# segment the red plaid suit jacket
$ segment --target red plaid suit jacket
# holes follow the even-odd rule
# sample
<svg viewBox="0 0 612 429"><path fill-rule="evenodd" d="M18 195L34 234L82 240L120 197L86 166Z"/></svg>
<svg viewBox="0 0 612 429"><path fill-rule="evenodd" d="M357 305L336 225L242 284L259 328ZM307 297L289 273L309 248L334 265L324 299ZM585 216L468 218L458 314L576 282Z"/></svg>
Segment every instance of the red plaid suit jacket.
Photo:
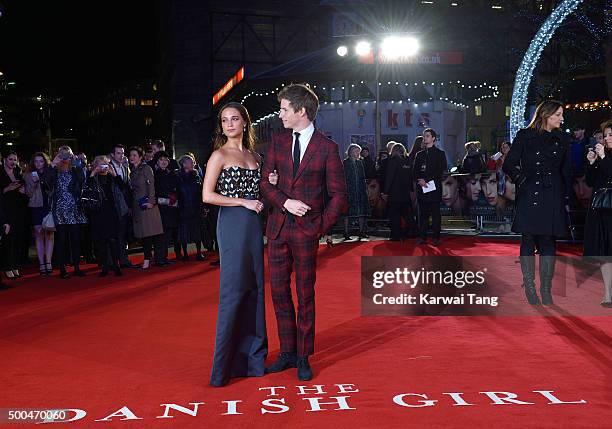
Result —
<svg viewBox="0 0 612 429"><path fill-rule="evenodd" d="M292 141L292 132L287 132L273 136L272 141L269 145L265 157L260 188L264 198L273 205L268 217L266 234L269 239L276 239L287 217L287 213L283 206L287 199L297 199L312 207L305 216L295 218L298 227L306 234L315 236L329 230L348 206L346 182L337 144L319 131L315 130L300 164L297 174L293 178ZM268 174L276 170L279 176L278 184L274 186L268 182ZM325 202L328 195L329 201Z"/></svg>

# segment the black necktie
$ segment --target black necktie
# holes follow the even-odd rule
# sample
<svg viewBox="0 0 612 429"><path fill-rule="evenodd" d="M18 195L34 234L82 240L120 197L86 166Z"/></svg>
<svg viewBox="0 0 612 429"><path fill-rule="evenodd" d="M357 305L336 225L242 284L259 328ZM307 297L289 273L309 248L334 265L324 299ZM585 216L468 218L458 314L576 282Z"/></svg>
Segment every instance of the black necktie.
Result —
<svg viewBox="0 0 612 429"><path fill-rule="evenodd" d="M295 137L293 152L293 176L295 177L297 173L299 167L300 161L300 144L299 139L300 133L295 132L297 133L294 133Z"/></svg>

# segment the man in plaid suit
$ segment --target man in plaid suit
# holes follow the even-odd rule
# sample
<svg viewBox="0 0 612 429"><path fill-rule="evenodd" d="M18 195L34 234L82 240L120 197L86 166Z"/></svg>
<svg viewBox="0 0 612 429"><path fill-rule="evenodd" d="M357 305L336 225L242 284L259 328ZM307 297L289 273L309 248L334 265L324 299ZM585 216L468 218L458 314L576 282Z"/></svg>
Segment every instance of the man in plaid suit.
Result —
<svg viewBox="0 0 612 429"><path fill-rule="evenodd" d="M316 257L320 236L334 225L348 204L346 184L337 144L314 128L313 124L319 105L317 96L307 85L290 85L282 89L278 95L280 106L280 116L285 128L293 131L274 136L264 159L261 186L262 195L272 205L267 222L267 231L271 289L281 347L281 352L276 362L265 370L270 373L297 367L298 379L304 381L312 379L312 372L307 358L314 353ZM292 298L290 280L292 271L295 271L298 302L296 324L296 312ZM271 172L278 172L278 182L275 187L267 179Z"/></svg>

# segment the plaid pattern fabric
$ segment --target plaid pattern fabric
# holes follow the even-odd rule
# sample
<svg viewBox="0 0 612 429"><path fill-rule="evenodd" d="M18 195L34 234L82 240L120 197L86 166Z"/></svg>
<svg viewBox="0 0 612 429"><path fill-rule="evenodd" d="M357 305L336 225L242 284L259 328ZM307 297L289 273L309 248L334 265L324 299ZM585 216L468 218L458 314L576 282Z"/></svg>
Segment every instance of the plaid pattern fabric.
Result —
<svg viewBox="0 0 612 429"><path fill-rule="evenodd" d="M314 288L316 277L316 260L319 235L330 229L348 205L346 182L337 144L316 130L311 139L295 176L293 175L292 136L289 132L274 136L265 156L260 188L264 200L271 205L267 225L271 290L282 352L296 352L300 356L309 356L314 352L315 300ZM311 207L307 214L290 222L283 206L287 199L298 199ZM295 270L296 292L298 300L297 316L291 293L291 274ZM270 184L266 178L275 169L280 178L276 187ZM326 194L330 197L326 203Z"/></svg>
<svg viewBox="0 0 612 429"><path fill-rule="evenodd" d="M287 199L297 199L310 206L311 210L303 217L296 217L295 221L305 235L316 236L329 230L348 206L346 182L337 144L317 130L315 130L300 164L297 174L293 177L292 134L288 132L274 136L266 152L260 186L261 192L266 202L272 206L268 216L266 234L269 239L276 239L287 216L283 206ZM279 174L279 183L275 186L271 185L266 178L274 169ZM326 204L325 196L326 190L330 200Z"/></svg>
<svg viewBox="0 0 612 429"><path fill-rule="evenodd" d="M318 238L304 235L295 222L287 222L283 226L277 239L270 241L268 245L269 255L271 293L276 316L278 333L282 352L297 352L298 356L308 356L314 353L315 317L315 296L314 289L316 278L316 260L318 244ZM297 325L296 322L296 313L291 291L291 274L295 263L296 293L298 302L297 311Z"/></svg>

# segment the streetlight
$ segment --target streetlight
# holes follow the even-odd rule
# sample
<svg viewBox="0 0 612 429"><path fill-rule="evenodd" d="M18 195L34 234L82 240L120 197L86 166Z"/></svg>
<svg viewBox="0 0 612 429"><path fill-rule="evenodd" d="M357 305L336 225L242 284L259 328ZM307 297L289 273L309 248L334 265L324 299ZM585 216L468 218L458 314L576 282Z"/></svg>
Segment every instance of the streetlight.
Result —
<svg viewBox="0 0 612 429"><path fill-rule="evenodd" d="M368 41L361 41L357 43L355 47L355 51L358 56L365 56L370 54L371 50L371 43Z"/></svg>
<svg viewBox="0 0 612 429"><path fill-rule="evenodd" d="M379 83L380 69L380 62L382 58L386 62L400 62L405 61L416 54L420 50L419 42L416 38L409 36L404 36L392 35L384 38L380 44L373 49L372 43L367 40L360 40L355 46L355 52L357 56L364 58L372 55L372 60L375 66L375 136L377 152L381 150L380 87ZM339 56L343 57L348 54L348 48L343 45L338 47L337 52Z"/></svg>
<svg viewBox="0 0 612 429"><path fill-rule="evenodd" d="M348 47L344 45L337 47L337 54L342 57L346 56L348 53Z"/></svg>

